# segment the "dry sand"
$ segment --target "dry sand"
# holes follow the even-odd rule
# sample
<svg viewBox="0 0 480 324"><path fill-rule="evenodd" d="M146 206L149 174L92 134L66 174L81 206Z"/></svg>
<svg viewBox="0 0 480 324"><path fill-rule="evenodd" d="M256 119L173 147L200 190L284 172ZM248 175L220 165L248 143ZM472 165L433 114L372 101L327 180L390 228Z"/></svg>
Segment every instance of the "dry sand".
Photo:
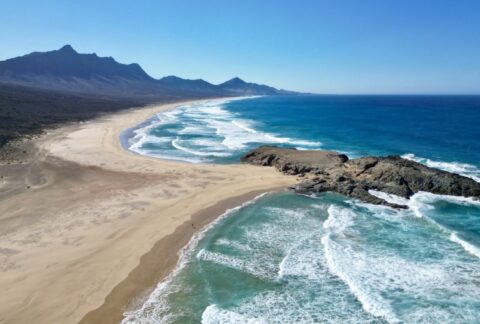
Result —
<svg viewBox="0 0 480 324"><path fill-rule="evenodd" d="M291 185L295 179L281 174L272 169L243 165L199 165L160 160L134 154L121 148L119 136L122 131L145 120L159 111L174 108L178 103L131 110L103 117L90 122L62 127L34 141L31 160L23 164L4 165L0 167L0 323L115 323L121 320L124 309L149 292L154 285L174 267L179 249L186 244L193 233L228 209L254 197L260 193Z"/></svg>

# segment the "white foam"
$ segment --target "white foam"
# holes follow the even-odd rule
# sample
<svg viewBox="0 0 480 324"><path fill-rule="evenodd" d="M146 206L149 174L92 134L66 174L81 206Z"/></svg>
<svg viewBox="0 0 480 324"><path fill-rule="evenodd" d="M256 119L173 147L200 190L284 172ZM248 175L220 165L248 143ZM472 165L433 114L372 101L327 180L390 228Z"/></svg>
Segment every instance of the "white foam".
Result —
<svg viewBox="0 0 480 324"><path fill-rule="evenodd" d="M174 152L168 152L168 146L157 148L153 155L151 150L146 150L143 146L149 143L165 143L164 139L159 141L158 136L150 133L153 128L163 127L174 148L180 152L177 159L187 161L191 156L214 157L227 157L232 155L235 151L245 149L248 144L256 143L269 144L284 144L312 148L320 148L320 142L302 140L283 137L276 134L258 131L254 121L239 118L237 114L230 112L221 106L233 99L226 100L212 100L197 104L179 106L174 110L158 113L153 121L148 125L134 131L134 136L129 139L130 149L136 153L158 157L163 155L175 156ZM212 151L212 145L204 145L201 140L189 138L196 135L213 137L212 141L217 143ZM180 131L170 125L184 125ZM180 141L190 141L191 145L186 146ZM236 98L232 100L246 99L244 98Z"/></svg>
<svg viewBox="0 0 480 324"><path fill-rule="evenodd" d="M315 230L312 235L304 239L302 239L288 250L287 253L278 266L278 279L282 279L289 276L301 277L306 278L311 281L315 280L319 280L325 275L320 262L321 257L320 254L316 247L318 247L318 234Z"/></svg>
<svg viewBox="0 0 480 324"><path fill-rule="evenodd" d="M389 322L429 322L436 323L449 318L459 321L475 318L475 300L480 292L474 281L478 276L480 268L470 263L472 259L448 253L459 249L447 241L434 241L435 252L444 255L441 259L410 258L407 250L379 247L370 240L374 235L392 234L392 240L399 239L400 246L412 244L412 251L417 251L417 246L428 246L429 238L393 235L399 231L407 233L425 223L414 219L408 210L399 211L381 206L371 212L388 215L374 218L369 211L359 209L352 201L353 210L335 205L328 206L328 217L324 222L313 216L319 214L314 205L307 208L292 208L262 207L262 213L267 219L253 224L240 222L235 225L236 234L241 233L241 237L237 240L222 238L210 242L207 247L195 255L190 253L189 258L193 257L249 273L269 282L276 281L282 288L268 289L235 300L235 304L211 304L202 313L202 323L283 323L344 322L365 323L374 322L371 315L383 318ZM158 297L129 323L168 322L175 312L169 312L166 299L172 289L185 289L181 283L176 282L172 285L167 282L165 290L157 292ZM449 307L433 302L427 309L420 304L451 299L453 301ZM434 239L447 239L441 233L435 232ZM219 246L233 247L239 250L234 252ZM420 300L419 306L409 304L413 300ZM362 307L351 301L354 295ZM404 300L408 311L402 312ZM319 294L312 294L314 288Z"/></svg>
<svg viewBox="0 0 480 324"><path fill-rule="evenodd" d="M445 201L456 204L460 205L469 206L476 206L480 207L480 201L470 197L453 196L433 194L428 192L419 192L410 197L408 204L407 204L417 217L423 217L429 211L433 210L435 208L431 205L436 201Z"/></svg>
<svg viewBox="0 0 480 324"><path fill-rule="evenodd" d="M415 161L426 165L433 168L436 168L453 173L456 173L470 178L480 183L480 169L473 165L465 163L455 162L434 161L427 158L419 157L411 153L403 154L402 158Z"/></svg>
<svg viewBox="0 0 480 324"><path fill-rule="evenodd" d="M469 206L475 206L480 207L480 200L472 197L453 196L447 195L440 195L427 192L418 192L409 199L413 200L420 201L428 203L434 202L440 200L460 205Z"/></svg>
<svg viewBox="0 0 480 324"><path fill-rule="evenodd" d="M192 145L205 147L209 149L216 150L220 150L224 148L222 144L219 142L213 139L197 138L195 139L193 139L187 140L187 142L192 144Z"/></svg>
<svg viewBox="0 0 480 324"><path fill-rule="evenodd" d="M410 199L406 199L399 197L392 200L388 200L390 195L382 192L370 190L369 192L374 195L389 202L398 203L408 206L413 212L416 217L425 217L430 222L434 224L444 232L446 233L450 233L449 240L462 246L464 250L480 259L480 248L460 238L457 232L453 232L432 218L428 216L428 212L434 211L433 203L437 201L444 201L459 205L480 207L480 201L470 197L462 197L443 195L434 194L426 192L420 192L413 195Z"/></svg>
<svg viewBox="0 0 480 324"><path fill-rule="evenodd" d="M265 268L263 264L259 264L256 259L242 258L238 258L228 255L222 253L214 252L203 249L199 251L196 257L199 260L213 262L217 264L249 274L256 277L269 280L271 276L270 276L268 269L269 268Z"/></svg>
<svg viewBox="0 0 480 324"><path fill-rule="evenodd" d="M318 279L318 264L314 261L319 255L312 252L303 253L303 245L317 246L313 236L318 235L317 229L321 228L321 221L311 216L310 213L319 213L315 208L310 209L298 208L294 209L275 207L264 207L265 212L269 215L269 221L257 223L253 226L237 226L237 230L242 232L242 241L248 242L248 245L235 241L220 238L213 244L223 246L227 246L242 252L240 256L233 256L229 253L222 253L204 249L197 254L197 259L216 263L257 277L266 280L276 280L281 279L285 276L299 276L314 280ZM278 260L278 253L284 254L284 259ZM282 235L278 235L279 228L283 230Z"/></svg>
<svg viewBox="0 0 480 324"><path fill-rule="evenodd" d="M360 303L365 311L377 317L382 317L391 322L396 323L401 322L396 317L393 311L385 300L378 296L371 296L375 294L368 288L370 287L360 285L352 273L349 273L345 268L345 264L337 262L338 254L337 250L341 249L341 247L336 247L334 242L330 236L332 234L328 234L321 238L321 242L324 246L325 256L328 268L329 268L333 275L338 277L348 286L350 290ZM356 266L350 263L349 267L354 267Z"/></svg>
<svg viewBox="0 0 480 324"><path fill-rule="evenodd" d="M192 122L199 122L204 123L210 120L229 121L234 115L220 106L205 106L195 106L190 109L186 110L183 114L184 117L188 117L194 120Z"/></svg>
<svg viewBox="0 0 480 324"><path fill-rule="evenodd" d="M453 232L450 236L450 239L451 241L461 245L467 252L477 257L478 258L480 258L480 248L479 248L468 242L460 238L457 233Z"/></svg>
<svg viewBox="0 0 480 324"><path fill-rule="evenodd" d="M202 314L201 324L217 324L234 323L256 324L269 323L263 319L259 318L251 318L233 311L222 309L215 305L209 305Z"/></svg>
<svg viewBox="0 0 480 324"><path fill-rule="evenodd" d="M368 192L372 195L376 197L384 200L388 202L389 203L401 205L408 205L409 203L409 199L405 198L392 194L390 194L383 192L375 190L369 190Z"/></svg>
<svg viewBox="0 0 480 324"><path fill-rule="evenodd" d="M257 133L257 131L247 125L249 124L244 121L234 120L233 119L232 124L250 133L255 134Z"/></svg>
<svg viewBox="0 0 480 324"><path fill-rule="evenodd" d="M129 145L130 143L129 149L137 153L139 153L140 148L150 139L148 132L158 124L152 122L151 124L142 128L136 129L132 132L136 135L129 139Z"/></svg>
<svg viewBox="0 0 480 324"><path fill-rule="evenodd" d="M480 201L470 197L462 197L443 195L434 194L427 192L419 192L413 195L410 199L406 199L378 191L370 190L369 193L387 201L393 203L407 205L416 217L425 218L431 223L435 224L442 231L450 234L449 240L462 246L464 250L480 259L480 248L460 238L457 232L453 232L432 218L428 216L428 212L434 211L433 203L437 201L444 201L459 205L480 207ZM371 209L369 204L365 204L365 207ZM361 205L361 203L357 203L357 205Z"/></svg>
<svg viewBox="0 0 480 324"><path fill-rule="evenodd" d="M217 245L220 246L225 246L230 248L235 249L239 251L248 252L252 250L250 246L246 244L243 244L239 242L222 238L221 238L215 241L216 246Z"/></svg>
<svg viewBox="0 0 480 324"><path fill-rule="evenodd" d="M231 155L230 153L215 152L209 151L211 152L203 152L187 148L181 145L180 143L181 139L177 138L171 142L172 146L179 150L186 152L193 155L200 156L209 157L207 156L223 157L227 157Z"/></svg>
<svg viewBox="0 0 480 324"><path fill-rule="evenodd" d="M169 318L165 315L168 311L168 306L167 297L173 288L171 284L173 280L188 263L191 259L192 254L199 243L205 236L207 232L216 226L220 222L239 210L254 203L269 193L264 193L251 200L244 203L239 206L229 209L209 224L205 226L202 230L194 234L186 246L185 246L178 252L179 258L176 266L165 279L158 283L156 287L141 307L135 310L125 312L122 324L145 323L161 323L168 322Z"/></svg>
<svg viewBox="0 0 480 324"><path fill-rule="evenodd" d="M398 204L408 206L415 216L419 217L424 217L427 212L432 210L435 208L431 204L437 201L444 201L459 205L470 206L476 206L480 207L480 201L477 199L472 197L468 197L444 195L435 194L421 191L413 195L408 199L395 195L375 190L369 190L368 192L373 195L390 203ZM357 205L361 205L360 203L356 203ZM389 208L387 207L379 207L382 208Z"/></svg>
<svg viewBox="0 0 480 324"><path fill-rule="evenodd" d="M269 214L274 215L285 217L286 217L287 220L301 220L306 216L307 210L301 209L291 209L276 207L267 207L266 210L268 210Z"/></svg>
<svg viewBox="0 0 480 324"><path fill-rule="evenodd" d="M319 143L307 141L301 141L285 137L279 137L279 135L263 132L253 129L253 123L242 120L237 120L235 116L231 115L227 120L212 119L208 121L209 127L216 129L216 135L223 138L223 143L229 150L237 150L245 148L248 144L253 143L276 144L308 145L317 146Z"/></svg>
<svg viewBox="0 0 480 324"><path fill-rule="evenodd" d="M422 223L412 222L409 210L396 211L386 207L375 208L371 212L376 215L362 214L350 218L355 224L343 227L344 221L336 221L348 215L348 211L338 207L329 208L328 222L335 225L327 225L325 234L321 240L324 247L326 263L331 273L337 276L345 283L360 302L365 311L378 317L382 317L389 322L413 322L424 321L437 322L444 317L443 306L432 304L429 312L425 312L423 307L414 307L406 313L398 313L391 303L404 297L427 301L432 300L442 300L469 301L467 312L472 312L476 297L480 292L480 288L473 282L480 272L479 266L456 255L451 244L439 243L445 239L442 233L433 231L431 239L423 236L409 238L403 235L412 235ZM421 255L410 257L406 249L402 254L401 249L376 247L363 239L365 235L377 235L381 241L381 236L395 228L399 230L398 236L400 246L411 243L414 250L417 244L424 247L431 243L435 248L435 253L440 253L444 256L441 260L425 258ZM479 249L455 234L450 236L450 240L461 245L472 254L479 253ZM459 309L455 307L451 318L460 316ZM427 194L422 198L429 199L436 195ZM475 318L474 312L464 318ZM367 207L361 204L353 203L352 206L360 205ZM389 240L396 240L394 236Z"/></svg>
<svg viewBox="0 0 480 324"><path fill-rule="evenodd" d="M231 309L226 310L214 305L207 307L202 315L203 323L234 323L236 324L245 323L312 323L325 322L329 317L321 315L315 317L311 314L317 312L320 306L307 299L299 301L295 298L301 296L292 296L288 293L276 292L264 292L247 299ZM335 322L330 318L329 322ZM324 318L319 319L320 316ZM212 322L207 321L212 320Z"/></svg>
<svg viewBox="0 0 480 324"><path fill-rule="evenodd" d="M323 228L329 230L334 233L341 233L347 228L353 225L353 218L355 217L355 213L348 209L338 207L332 204L328 209L328 216L327 220L323 224Z"/></svg>
<svg viewBox="0 0 480 324"><path fill-rule="evenodd" d="M349 256L355 253L350 253L343 247L337 244L332 238L332 234L340 235L344 234L343 231L353 224L354 213L350 210L332 205L328 210L329 217L324 224L324 228L330 230L322 237L321 242L324 247L325 259L328 267L332 274L340 278L349 288L352 293L359 301L365 311L377 317L382 317L391 322L400 322L396 317L393 311L390 307L387 302L370 290L368 286L361 285L355 277L355 272L348 271L349 267L355 269L359 266L366 266L363 264L353 265Z"/></svg>
<svg viewBox="0 0 480 324"><path fill-rule="evenodd" d="M187 125L187 126L182 129L183 130L178 131L178 133L183 135L187 134L188 135L208 135L209 133L209 129L203 126L199 125Z"/></svg>

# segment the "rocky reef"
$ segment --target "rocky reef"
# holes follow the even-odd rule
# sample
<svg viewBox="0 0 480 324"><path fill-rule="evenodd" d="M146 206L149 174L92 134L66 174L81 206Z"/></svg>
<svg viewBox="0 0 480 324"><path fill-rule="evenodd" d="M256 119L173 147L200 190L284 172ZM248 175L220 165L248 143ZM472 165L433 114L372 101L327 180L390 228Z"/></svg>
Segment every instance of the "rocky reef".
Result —
<svg viewBox="0 0 480 324"><path fill-rule="evenodd" d="M397 208L406 208L407 206L389 202L371 194L369 190L375 190L407 198L420 191L437 194L480 198L480 183L467 177L428 167L417 162L404 159L398 156L378 157L372 156L349 160L347 156L333 151L304 151L288 148L280 148L272 146L262 146L247 153L241 160L246 163L264 166L273 166L283 173L304 177L305 179L292 188L298 193L317 193L329 191L335 192L373 204L385 205Z"/></svg>

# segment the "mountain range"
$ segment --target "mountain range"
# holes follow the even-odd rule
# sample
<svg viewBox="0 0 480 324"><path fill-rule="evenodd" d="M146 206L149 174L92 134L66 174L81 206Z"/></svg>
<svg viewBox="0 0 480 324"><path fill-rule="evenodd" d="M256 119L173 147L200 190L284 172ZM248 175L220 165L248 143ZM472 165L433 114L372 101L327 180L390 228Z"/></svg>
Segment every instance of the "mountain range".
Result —
<svg viewBox="0 0 480 324"><path fill-rule="evenodd" d="M61 49L45 52L34 52L23 56L0 61L0 83L14 85L30 87L40 89L94 95L135 98L147 98L152 99L227 96L296 94L291 91L280 90L269 86L246 82L236 77L223 83L215 85L201 79L192 80L171 76L156 79L147 74L138 64L122 64L116 61L111 57L100 57L95 54L80 54L69 45L65 45Z"/></svg>

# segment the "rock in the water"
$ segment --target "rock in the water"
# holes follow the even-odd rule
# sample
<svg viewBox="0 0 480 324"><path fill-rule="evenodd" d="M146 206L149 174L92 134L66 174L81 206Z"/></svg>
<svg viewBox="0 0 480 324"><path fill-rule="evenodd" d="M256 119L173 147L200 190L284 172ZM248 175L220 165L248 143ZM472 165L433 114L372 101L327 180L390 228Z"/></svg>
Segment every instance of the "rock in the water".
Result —
<svg viewBox="0 0 480 324"><path fill-rule="evenodd" d="M349 160L347 156L333 151L303 151L287 148L281 148L270 146L263 146L249 152L242 158L242 162L265 166L274 166L280 171L293 175L306 175L308 179L295 186L295 191L303 193L314 193L332 191L373 204L386 205L398 208L407 208L404 206L390 203L370 194L368 190L376 190L406 198L420 191L430 192L436 194L472 197L480 198L480 184L472 179L437 169L431 168L414 161L403 159L397 156L379 157L367 157Z"/></svg>

